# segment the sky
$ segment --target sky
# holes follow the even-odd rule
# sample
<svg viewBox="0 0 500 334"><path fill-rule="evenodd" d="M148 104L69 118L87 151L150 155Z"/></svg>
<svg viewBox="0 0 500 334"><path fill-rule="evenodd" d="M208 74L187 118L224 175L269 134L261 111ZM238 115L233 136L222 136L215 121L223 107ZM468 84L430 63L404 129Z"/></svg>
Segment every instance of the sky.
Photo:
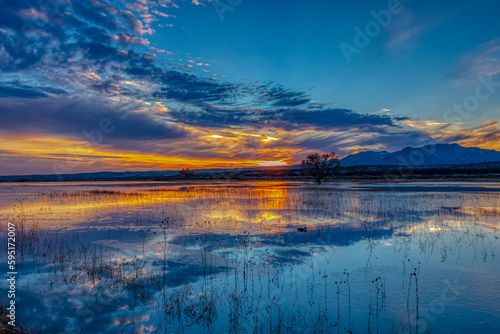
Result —
<svg viewBox="0 0 500 334"><path fill-rule="evenodd" d="M378 1L292 0L134 0L0 0L0 175L51 174L109 171L136 171L190 168L232 168L293 165L300 162L310 151L335 152L341 156L364 151L396 151L408 146L416 147L437 143L457 143L465 146L500 150L500 26L498 1L457 0L451 1L403 0Z"/></svg>

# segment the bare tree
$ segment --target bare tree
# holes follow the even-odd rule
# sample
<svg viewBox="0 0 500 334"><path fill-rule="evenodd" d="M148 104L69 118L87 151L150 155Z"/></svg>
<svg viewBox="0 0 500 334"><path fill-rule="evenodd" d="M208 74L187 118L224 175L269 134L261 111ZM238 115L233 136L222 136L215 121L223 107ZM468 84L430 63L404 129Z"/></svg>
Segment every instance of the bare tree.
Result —
<svg viewBox="0 0 500 334"><path fill-rule="evenodd" d="M183 178L190 178L194 176L194 171L188 168L184 168L179 171L179 176Z"/></svg>
<svg viewBox="0 0 500 334"><path fill-rule="evenodd" d="M306 174L314 176L317 183L320 183L322 179L332 173L337 171L340 166L339 156L334 153L325 153L315 152L307 155L306 159L302 161L301 167Z"/></svg>

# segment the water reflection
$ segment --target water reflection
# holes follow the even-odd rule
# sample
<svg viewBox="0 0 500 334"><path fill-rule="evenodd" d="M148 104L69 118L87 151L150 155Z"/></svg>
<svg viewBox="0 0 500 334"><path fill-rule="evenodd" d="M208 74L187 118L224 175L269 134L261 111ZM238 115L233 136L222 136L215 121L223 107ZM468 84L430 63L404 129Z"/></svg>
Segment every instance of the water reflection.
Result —
<svg viewBox="0 0 500 334"><path fill-rule="evenodd" d="M473 185L398 185L391 188L384 185L313 185L274 183L199 184L81 184L57 185L1 185L0 214L4 220L15 220L19 227L20 267L20 320L52 333L138 333L315 332L441 332L450 329L456 333L475 331L496 333L500 325L498 308L500 270L494 253L499 249L498 235L500 187Z"/></svg>

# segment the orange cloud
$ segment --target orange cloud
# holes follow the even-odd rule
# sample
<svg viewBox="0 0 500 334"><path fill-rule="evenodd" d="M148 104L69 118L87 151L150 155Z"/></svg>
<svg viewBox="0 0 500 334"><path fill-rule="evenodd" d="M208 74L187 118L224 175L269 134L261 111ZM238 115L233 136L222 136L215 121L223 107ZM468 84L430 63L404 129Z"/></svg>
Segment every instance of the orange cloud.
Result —
<svg viewBox="0 0 500 334"><path fill-rule="evenodd" d="M403 122L407 125L425 132L438 141L458 143L463 146L470 147L477 147L487 149L500 150L500 126L496 120L490 121L471 127L465 127L456 123L446 123L434 121L412 121L408 120Z"/></svg>
<svg viewBox="0 0 500 334"><path fill-rule="evenodd" d="M14 136L5 134L1 136L2 152L7 155L29 159L35 163L49 160L54 169L52 173L67 173L86 172L93 166L98 166L99 170L132 171L138 170L171 169L179 169L183 167L196 168L233 168L286 165L286 161L290 156L290 151L279 149L257 149L254 157L250 156L246 159L216 158L230 152L226 152L221 149L214 152L213 158L198 158L156 154L121 150L117 150L105 145L92 145L84 141L59 137L39 135L30 135ZM212 139L228 139L220 136L214 135ZM227 151L230 151L231 147L225 147ZM263 156L270 157L263 161Z"/></svg>

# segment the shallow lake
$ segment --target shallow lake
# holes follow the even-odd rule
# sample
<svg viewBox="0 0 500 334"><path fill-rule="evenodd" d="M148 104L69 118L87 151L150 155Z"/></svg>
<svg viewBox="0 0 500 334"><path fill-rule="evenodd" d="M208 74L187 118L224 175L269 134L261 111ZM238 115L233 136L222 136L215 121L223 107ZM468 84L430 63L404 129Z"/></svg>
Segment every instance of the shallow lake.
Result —
<svg viewBox="0 0 500 334"><path fill-rule="evenodd" d="M17 255L16 323L47 333L477 333L500 333L500 183L408 183L386 184L353 183L315 184L274 182L200 183L121 182L69 183L0 183L0 217L3 221L0 261L6 265L7 222L15 223ZM1 280L1 301L7 302L7 281Z"/></svg>

